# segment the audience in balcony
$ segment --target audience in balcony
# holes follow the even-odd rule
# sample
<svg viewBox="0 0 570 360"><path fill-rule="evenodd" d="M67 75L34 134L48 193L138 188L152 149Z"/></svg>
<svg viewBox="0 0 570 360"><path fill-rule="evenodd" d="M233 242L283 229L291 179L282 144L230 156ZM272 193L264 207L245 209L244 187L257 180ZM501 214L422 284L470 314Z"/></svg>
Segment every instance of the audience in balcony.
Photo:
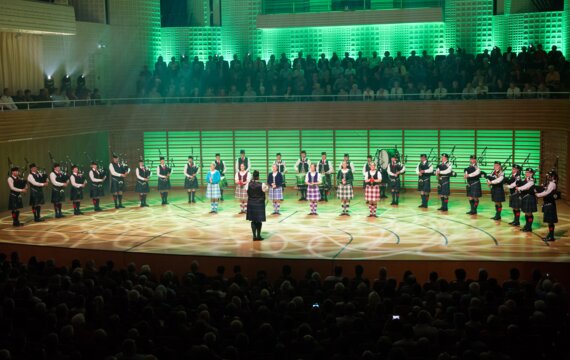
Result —
<svg viewBox="0 0 570 360"><path fill-rule="evenodd" d="M250 280L237 265L230 274L220 265L213 274L202 273L198 261L191 262L188 273L178 274L168 271L157 275L148 265L119 267L110 261L98 266L93 260L83 264L77 260L66 266L59 266L52 260L40 261L34 257L24 264L15 252L9 257L0 253L0 359L369 359L424 359L428 360L465 359L564 359L569 352L568 292L552 274L543 275L537 270L525 279L515 267L508 273L508 280L502 283L482 268L472 279L464 269L456 269L454 279L445 280L432 270L425 282L407 270L400 279L393 278L386 268L380 268L376 279L367 279L364 267L358 264L350 275L341 266L336 266L329 276L307 269L304 276L296 277L291 266L284 265L280 276L272 278L260 268Z"/></svg>

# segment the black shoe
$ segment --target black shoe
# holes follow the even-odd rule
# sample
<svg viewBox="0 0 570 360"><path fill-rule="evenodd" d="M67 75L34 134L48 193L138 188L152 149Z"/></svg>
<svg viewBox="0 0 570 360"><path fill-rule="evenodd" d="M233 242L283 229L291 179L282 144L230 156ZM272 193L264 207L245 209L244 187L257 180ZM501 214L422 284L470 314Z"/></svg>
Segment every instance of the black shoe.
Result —
<svg viewBox="0 0 570 360"><path fill-rule="evenodd" d="M99 212L104 210L103 209L99 207L95 207L94 210L95 212Z"/></svg>
<svg viewBox="0 0 570 360"><path fill-rule="evenodd" d="M24 226L24 224L19 222L13 222L13 226L16 227Z"/></svg>
<svg viewBox="0 0 570 360"><path fill-rule="evenodd" d="M117 207L119 208L125 208L125 206L123 206L122 204Z"/></svg>
<svg viewBox="0 0 570 360"><path fill-rule="evenodd" d="M472 211L469 211L465 213L469 215L473 215L476 214Z"/></svg>
<svg viewBox="0 0 570 360"><path fill-rule="evenodd" d="M143 207L149 207L149 206L146 202L145 204L144 202Z"/></svg>
<svg viewBox="0 0 570 360"><path fill-rule="evenodd" d="M41 218L38 218L33 220L36 222L44 222L45 220Z"/></svg>
<svg viewBox="0 0 570 360"><path fill-rule="evenodd" d="M436 210L440 211L444 211L444 209L445 208L441 207Z"/></svg>
<svg viewBox="0 0 570 360"><path fill-rule="evenodd" d="M532 230L529 226L528 228L526 225L520 230L523 232L532 232Z"/></svg>
<svg viewBox="0 0 570 360"><path fill-rule="evenodd" d="M495 220L497 221L502 219L501 218L501 217L496 215L497 216L495 216L490 219Z"/></svg>
<svg viewBox="0 0 570 360"><path fill-rule="evenodd" d="M115 207L115 209L119 209L120 208L117 204Z"/></svg>
<svg viewBox="0 0 570 360"><path fill-rule="evenodd" d="M511 225L516 226L520 226L520 222L519 221L515 221L511 223Z"/></svg>
<svg viewBox="0 0 570 360"><path fill-rule="evenodd" d="M422 204L421 204L417 207L420 208L424 208L426 207Z"/></svg>

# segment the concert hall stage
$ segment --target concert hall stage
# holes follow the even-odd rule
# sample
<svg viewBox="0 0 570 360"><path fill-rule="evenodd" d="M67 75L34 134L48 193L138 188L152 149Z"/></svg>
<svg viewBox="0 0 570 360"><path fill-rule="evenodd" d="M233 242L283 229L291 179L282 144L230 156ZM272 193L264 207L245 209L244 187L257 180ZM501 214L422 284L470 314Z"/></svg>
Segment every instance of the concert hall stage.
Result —
<svg viewBox="0 0 570 360"><path fill-rule="evenodd" d="M9 212L2 212L0 227L0 252L17 250L23 255L69 260L74 258L103 260L112 259L119 262L151 263L158 269L187 269L191 260L198 258L209 267L222 263L271 268L287 262L305 262L307 266L329 270L333 264L348 263L398 264L398 268L412 268L422 262L431 269L469 264L473 267L497 267L504 270L506 266L542 263L550 264L552 269L565 269L570 259L570 207L562 201L558 202L560 220L556 229L556 242L545 243L542 239L548 230L541 223L541 214L536 212L533 233L525 233L507 224L513 218L509 208L503 211L503 221L497 222L489 219L494 215L494 205L486 198L482 201L477 216L465 215L469 203L461 193L451 197L449 214L438 212L439 202L435 199L431 200L429 209L418 209L419 197L414 190L402 195L399 208L390 206L390 198L379 203L378 218L368 218L368 209L360 192L350 205L352 217L339 216L340 206L337 199L319 203L319 216L309 216L309 203L297 201L294 190L288 188L280 216L270 215L272 208L271 203L267 204L267 219L262 231L263 241L252 242L250 225L243 214L238 214L239 204L233 200L233 191L228 188L225 202L220 203L219 214L209 214L210 206L201 193L196 204L188 204L186 195L181 189L171 193L169 206L161 206L158 194L150 193L150 208L139 208L133 192L126 195L126 209L115 210L109 198L102 200L106 210L98 213L92 212L89 201L84 202L84 216L73 216L70 204L65 204L66 218L55 220L49 205L44 206L45 223L34 223L30 212L26 210L21 217L27 224L23 227L13 229Z"/></svg>

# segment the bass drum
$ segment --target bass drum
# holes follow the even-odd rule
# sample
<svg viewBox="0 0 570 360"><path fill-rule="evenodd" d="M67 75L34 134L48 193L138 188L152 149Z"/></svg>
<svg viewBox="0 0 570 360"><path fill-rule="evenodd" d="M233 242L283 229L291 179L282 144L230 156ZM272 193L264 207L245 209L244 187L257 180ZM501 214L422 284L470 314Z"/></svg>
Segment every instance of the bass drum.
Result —
<svg viewBox="0 0 570 360"><path fill-rule="evenodd" d="M379 169L386 170L388 167L390 163L392 156L396 155L398 159L400 158L400 154L398 150L396 149L381 149L378 154L378 164Z"/></svg>

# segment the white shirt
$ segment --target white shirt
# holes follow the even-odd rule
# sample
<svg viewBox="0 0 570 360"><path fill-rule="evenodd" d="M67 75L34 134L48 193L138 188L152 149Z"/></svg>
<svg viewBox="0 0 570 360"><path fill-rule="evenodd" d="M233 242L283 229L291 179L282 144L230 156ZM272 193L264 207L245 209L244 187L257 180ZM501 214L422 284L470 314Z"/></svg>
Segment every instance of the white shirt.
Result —
<svg viewBox="0 0 570 360"><path fill-rule="evenodd" d="M137 179L143 181L147 181L141 174L142 169L139 167L137 167L136 171L136 175ZM149 173L149 178L151 174L152 173Z"/></svg>
<svg viewBox="0 0 570 360"><path fill-rule="evenodd" d="M503 182L504 178L504 173L502 172L500 172L498 177L494 180L492 180L491 179L490 184L501 184Z"/></svg>
<svg viewBox="0 0 570 360"><path fill-rule="evenodd" d="M327 159L325 159L325 163L324 164L328 165L329 169L329 171L323 173L326 174L330 174L334 173L334 169L331 165L330 161ZM318 164L317 165L317 170L318 168L320 167L318 166L323 164L323 160L320 160Z"/></svg>
<svg viewBox="0 0 570 360"><path fill-rule="evenodd" d="M165 175L160 174L160 170L163 166L162 165L158 165L160 166L157 166L157 176L160 178L166 178L169 176ZM172 175L173 171L174 170L170 169L170 175ZM167 166L165 165L164 165L165 168Z"/></svg>
<svg viewBox="0 0 570 360"><path fill-rule="evenodd" d="M113 163L110 163L109 168L110 174L113 176L118 177L122 177L122 174L118 173L114 170ZM129 174L130 172L130 168L129 168L125 174Z"/></svg>
<svg viewBox="0 0 570 360"><path fill-rule="evenodd" d="M56 180L57 175L56 174L55 172L51 172L49 177L52 184L57 187L61 187L65 185L67 183L61 183Z"/></svg>
<svg viewBox="0 0 570 360"><path fill-rule="evenodd" d="M445 98L447 94L447 89L445 88L436 88L433 92L433 97L436 98Z"/></svg>
<svg viewBox="0 0 570 360"><path fill-rule="evenodd" d="M7 180L9 187L12 191L19 192L23 192L24 189L20 189L15 187L14 184L14 180L12 176L10 176Z"/></svg>
<svg viewBox="0 0 570 360"><path fill-rule="evenodd" d="M370 171L365 173L365 181L367 181L367 182L377 174L378 174L378 179L375 180L375 184L377 182L381 182L382 178L382 175L380 171L376 170L370 170Z"/></svg>
<svg viewBox="0 0 570 360"><path fill-rule="evenodd" d="M300 165L302 161L303 160L299 159L296 161L295 168L297 173L299 173L299 163ZM306 163L308 168L310 168L311 163L309 159L307 158L304 159L304 160Z"/></svg>
<svg viewBox="0 0 570 360"><path fill-rule="evenodd" d="M532 178L528 178L526 179L527 183L525 185L518 187L519 192L520 191L524 191L530 189L533 185L534 187L534 179Z"/></svg>
<svg viewBox="0 0 570 360"><path fill-rule="evenodd" d="M27 180L31 185L39 187L44 187L45 185L44 183L40 183L36 181L32 173L31 172L28 176Z"/></svg>
<svg viewBox="0 0 570 360"><path fill-rule="evenodd" d="M349 161L348 163L348 167L354 174L355 172L355 167L354 163ZM342 162L346 161L344 160L340 162L338 168L339 170L342 169Z"/></svg>
<svg viewBox="0 0 570 360"><path fill-rule="evenodd" d="M515 181L513 182L509 184L508 183L508 188L511 189L516 188L517 184L516 185L517 181ZM521 175L517 173L515 176L519 176ZM511 174L511 178L513 175L514 174Z"/></svg>
<svg viewBox="0 0 570 360"><path fill-rule="evenodd" d="M319 172L310 172L310 171L306 174L305 179L305 183L308 184L309 184L309 175L311 175L311 178L314 178L316 174L317 178L317 182L316 183L317 185L321 183L321 176L317 173Z"/></svg>
<svg viewBox="0 0 570 360"><path fill-rule="evenodd" d="M452 171L452 164L448 162L445 164L449 167L445 170L439 170L438 168L437 172L441 175L447 175L451 173Z"/></svg>
<svg viewBox="0 0 570 360"><path fill-rule="evenodd" d="M550 181L546 189L543 189L545 190L541 192L536 194L537 197L544 197L550 194L555 191L557 187L555 182L554 181Z"/></svg>
<svg viewBox="0 0 570 360"><path fill-rule="evenodd" d="M428 169L424 170L424 174L434 173L433 172L433 167L430 163L430 165ZM417 175L421 175L419 167L421 164L425 164L427 161L425 162L420 162L416 168L416 173Z"/></svg>
<svg viewBox="0 0 570 360"><path fill-rule="evenodd" d="M0 109L14 110L18 110L18 109L14 102L12 97L10 96L2 95L0 98Z"/></svg>
<svg viewBox="0 0 570 360"><path fill-rule="evenodd" d="M199 174L200 170L197 164L193 163L192 164L188 163L186 163L184 169L184 173L187 178L191 178L191 177L187 172L189 167L192 166L197 168L197 172L193 175L196 176Z"/></svg>
<svg viewBox="0 0 570 360"><path fill-rule="evenodd" d="M247 157L245 157L244 160L246 159L248 160L247 165L248 165L247 168L245 168L246 171L250 171L251 165L251 158ZM239 171L240 171L239 160L241 157L236 160L235 165L236 172Z"/></svg>
<svg viewBox="0 0 570 360"><path fill-rule="evenodd" d="M74 176L70 176L71 185L76 188L82 188L83 186L83 184L77 183L75 179L78 174L79 173L73 173Z"/></svg>
<svg viewBox="0 0 570 360"><path fill-rule="evenodd" d="M466 172L468 178L476 177L480 175L481 171L477 165L471 165L470 163L470 166L473 166L477 169L471 173L467 174Z"/></svg>
<svg viewBox="0 0 570 360"><path fill-rule="evenodd" d="M391 166L388 166L387 171L388 175L391 176L396 176L396 174L391 172L390 167ZM402 165L402 169L398 172L401 174L405 173L406 170L405 165Z"/></svg>
<svg viewBox="0 0 570 360"><path fill-rule="evenodd" d="M91 169L89 173L90 180L94 183L100 183L104 182L104 178L102 179L96 178L94 174L95 171L97 171L98 174L99 172L99 171Z"/></svg>
<svg viewBox="0 0 570 360"><path fill-rule="evenodd" d="M222 160L220 160L220 162L222 166L222 170L220 171L220 175L223 176L225 176L221 174L223 173L224 175L226 171L226 166L224 161ZM215 161L213 161L212 164L217 165L217 162Z"/></svg>
<svg viewBox="0 0 570 360"><path fill-rule="evenodd" d="M283 174L287 173L288 170L287 170L286 166L285 161L281 160L279 163L277 160L275 160L272 165L277 165L278 171L281 165L282 167L283 165Z"/></svg>

